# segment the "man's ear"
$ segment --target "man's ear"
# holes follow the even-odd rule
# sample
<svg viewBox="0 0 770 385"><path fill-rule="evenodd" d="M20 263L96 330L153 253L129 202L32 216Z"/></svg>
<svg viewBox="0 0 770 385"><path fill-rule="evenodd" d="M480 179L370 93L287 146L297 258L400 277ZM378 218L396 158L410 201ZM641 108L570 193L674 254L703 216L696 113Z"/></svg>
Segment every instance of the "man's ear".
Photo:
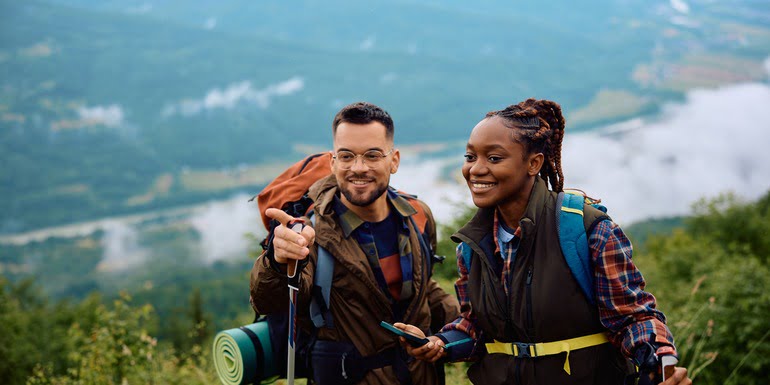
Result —
<svg viewBox="0 0 770 385"><path fill-rule="evenodd" d="M542 167L544 160L544 155L541 153L537 153L535 154L531 154L528 159L528 175L533 176L537 175L540 171Z"/></svg>
<svg viewBox="0 0 770 385"><path fill-rule="evenodd" d="M394 175L397 171L400 163L400 153L398 149L394 149L392 156L393 156L390 167L390 173Z"/></svg>

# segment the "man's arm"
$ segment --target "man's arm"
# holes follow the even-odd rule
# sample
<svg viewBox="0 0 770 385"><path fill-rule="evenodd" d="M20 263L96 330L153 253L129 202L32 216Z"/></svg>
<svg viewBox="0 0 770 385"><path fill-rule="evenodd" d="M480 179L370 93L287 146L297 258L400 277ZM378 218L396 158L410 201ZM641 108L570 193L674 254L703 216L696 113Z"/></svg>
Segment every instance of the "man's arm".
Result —
<svg viewBox="0 0 770 385"><path fill-rule="evenodd" d="M459 309L460 309L458 301L454 296L445 292L435 280L430 278L427 289L428 291L427 296L431 314L431 323L430 328L432 333L439 331L445 325L456 319L460 314Z"/></svg>
<svg viewBox="0 0 770 385"><path fill-rule="evenodd" d="M455 297L444 291L434 279L430 279L426 286L428 302L430 307L431 315L431 323L430 327L431 333L435 333L440 330L443 326L455 320L460 314L458 301ZM431 250L435 253L437 246L437 237L435 220L429 207L424 202L420 201L428 219L425 230L428 237Z"/></svg>
<svg viewBox="0 0 770 385"><path fill-rule="evenodd" d="M298 294L298 310L299 314L305 313L309 307L310 295L312 288L315 263L314 230L308 226L298 234L286 228L285 224L295 219L280 210L268 209L268 214L271 218L278 219L282 224L274 229L274 238L269 244L267 249L256 259L251 271L250 286L250 301L255 311L259 314L265 314L288 311L288 292L287 261L295 260L300 271L300 290Z"/></svg>

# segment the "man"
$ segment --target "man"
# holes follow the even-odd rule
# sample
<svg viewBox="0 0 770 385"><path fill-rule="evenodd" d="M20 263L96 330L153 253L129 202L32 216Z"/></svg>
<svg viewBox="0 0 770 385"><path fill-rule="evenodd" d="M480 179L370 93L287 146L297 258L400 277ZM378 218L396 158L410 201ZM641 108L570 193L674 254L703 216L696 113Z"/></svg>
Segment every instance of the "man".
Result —
<svg viewBox="0 0 770 385"><path fill-rule="evenodd" d="M394 336L378 325L381 321L411 323L429 335L431 325L440 326L459 316L458 300L443 291L430 276L430 257L423 252L419 238L427 234L434 250L436 242L435 227L431 212L425 204L410 197L406 197L389 188L390 175L398 170L400 154L394 147L394 128L392 119L386 111L370 103L360 102L346 106L338 112L332 123L334 148L331 164L332 174L311 186L308 195L315 202L313 224L305 217L306 226L299 235L285 226L295 219L279 209L268 209L266 215L282 223L274 231L274 238L268 250L255 261L251 277L251 302L259 314L287 311L287 262L296 261L301 273L297 323L306 329L311 327L308 311L317 259L317 246L327 249L334 259L334 268L329 306L334 326L319 328L309 357L315 384L439 384L443 368L434 364L409 359ZM421 211L428 219L423 229L416 229L416 221L409 219Z"/></svg>

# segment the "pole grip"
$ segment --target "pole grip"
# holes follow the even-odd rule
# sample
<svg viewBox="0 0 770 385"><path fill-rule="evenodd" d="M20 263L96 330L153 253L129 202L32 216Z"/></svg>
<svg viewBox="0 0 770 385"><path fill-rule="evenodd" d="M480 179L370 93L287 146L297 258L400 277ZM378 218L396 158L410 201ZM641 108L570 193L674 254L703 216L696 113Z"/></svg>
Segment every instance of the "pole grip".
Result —
<svg viewBox="0 0 770 385"><path fill-rule="evenodd" d="M287 262L287 269L288 285L296 290L300 289L299 288L299 275L297 269L297 260L291 259ZM286 225L291 230L299 234L305 226L304 220L300 219L294 219Z"/></svg>

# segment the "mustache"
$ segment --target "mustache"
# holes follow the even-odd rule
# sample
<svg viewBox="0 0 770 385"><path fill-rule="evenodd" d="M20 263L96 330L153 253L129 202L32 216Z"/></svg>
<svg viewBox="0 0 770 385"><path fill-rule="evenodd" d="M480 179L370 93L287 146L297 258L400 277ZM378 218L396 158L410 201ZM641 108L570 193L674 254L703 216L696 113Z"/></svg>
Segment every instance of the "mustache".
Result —
<svg viewBox="0 0 770 385"><path fill-rule="evenodd" d="M368 180L373 179L375 178L367 173L349 172L347 173L345 177L347 179L366 179Z"/></svg>

